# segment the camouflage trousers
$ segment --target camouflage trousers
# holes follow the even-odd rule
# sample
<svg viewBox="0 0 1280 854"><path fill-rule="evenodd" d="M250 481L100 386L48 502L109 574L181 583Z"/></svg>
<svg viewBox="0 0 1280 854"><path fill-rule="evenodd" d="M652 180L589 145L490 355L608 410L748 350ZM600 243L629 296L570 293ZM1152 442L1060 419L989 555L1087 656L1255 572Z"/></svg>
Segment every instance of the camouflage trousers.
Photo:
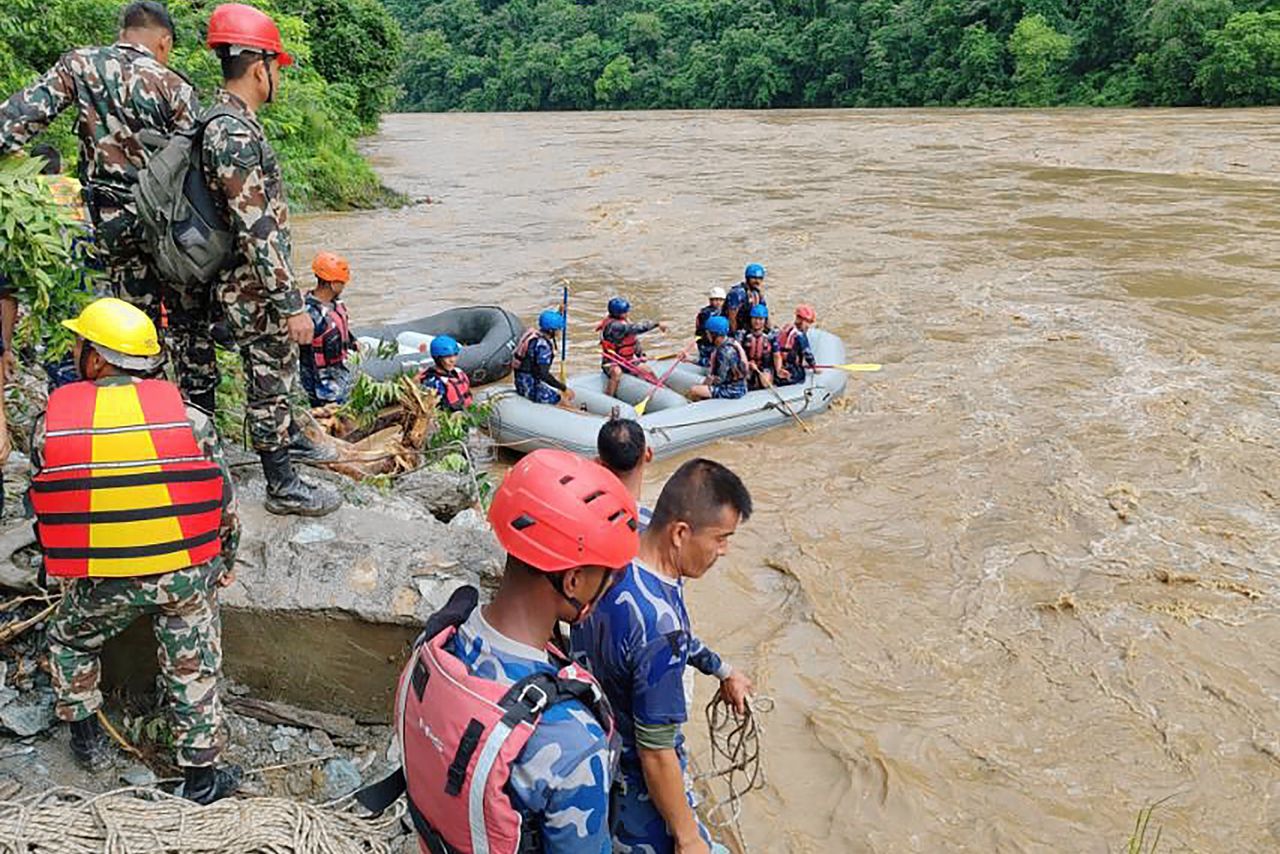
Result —
<svg viewBox="0 0 1280 854"><path fill-rule="evenodd" d="M221 307L229 330L241 355L246 379L246 411L249 438L254 449L261 452L275 450L289 445L291 420L290 395L298 383L298 349L288 338L286 320L271 304L258 300L245 299L239 288L233 282L222 286L220 293Z"/></svg>
<svg viewBox="0 0 1280 854"><path fill-rule="evenodd" d="M222 658L217 588L223 564L216 559L208 564L159 575L126 578L72 579L63 586L65 594L48 628L50 669L57 698L56 713L64 721L81 720L92 715L102 706L100 653L103 645L143 616L151 616L158 647L158 658L171 712L177 763L182 766L212 765L225 744L218 687Z"/></svg>

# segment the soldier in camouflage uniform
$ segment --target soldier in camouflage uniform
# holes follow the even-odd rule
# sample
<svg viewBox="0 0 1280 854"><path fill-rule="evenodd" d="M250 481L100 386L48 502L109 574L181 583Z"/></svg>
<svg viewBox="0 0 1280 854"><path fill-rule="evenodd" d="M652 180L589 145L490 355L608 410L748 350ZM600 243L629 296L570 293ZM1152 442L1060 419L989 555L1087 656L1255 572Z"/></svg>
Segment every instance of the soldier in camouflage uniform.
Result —
<svg viewBox="0 0 1280 854"><path fill-rule="evenodd" d="M210 416L197 407L185 405L186 424L171 419L184 411L177 390L166 382L138 382L158 366L159 346L154 325L139 309L116 299L101 299L87 307L78 319L64 323L79 335L72 354L83 381L58 390L35 425L32 441L33 478L30 496L49 574L65 576L64 595L48 628L50 669L57 697L56 715L71 724L73 755L94 772L112 765L112 751L95 717L102 704L99 655L103 645L143 615L152 618L178 762L184 769L184 795L203 804L234 792L241 774L239 767L214 765L226 741L218 689L222 660L217 590L231 583L240 529L231 481ZM191 457L182 457L182 430L204 460L216 462L216 468L191 469ZM92 412L78 415L65 411L91 390ZM164 542L175 530L189 536L202 529L210 534L178 543ZM152 474L168 471L164 486L137 484ZM101 497L106 488L113 511L100 511ZM79 417L86 428L67 429L67 419ZM109 488L87 485L107 479L116 480ZM83 554L73 555L75 543L89 544ZM189 491L201 474L203 492ZM136 396L117 394L129 386ZM90 513L67 512L88 506Z"/></svg>
<svg viewBox="0 0 1280 854"><path fill-rule="evenodd" d="M218 378L210 329L208 292L172 288L158 278L145 252L132 192L150 149L160 147L172 134L192 128L200 111L194 87L166 65L174 40L173 22L163 6L150 0L140 0L123 8L120 39L112 46L76 49L64 55L44 76L0 106L0 155L13 152L47 127L63 111L75 105L78 113L77 130L80 141L80 180L114 294L142 308L158 323L162 299L167 310L176 375L187 398L211 412Z"/></svg>
<svg viewBox="0 0 1280 854"><path fill-rule="evenodd" d="M287 202L278 160L254 112L272 101L279 84L279 69L292 63L273 21L265 13L237 3L217 6L210 19L207 42L221 60L224 82L211 108L201 153L205 180L238 237L239 258L215 286L215 295L243 359L247 383L247 411L251 441L260 455L268 484L265 508L272 513L318 516L333 512L342 502L335 489L303 480L295 473L290 458L321 462L336 459L336 454L308 443L292 416L288 394L297 381L298 359L297 344L311 344L314 329L293 276Z"/></svg>

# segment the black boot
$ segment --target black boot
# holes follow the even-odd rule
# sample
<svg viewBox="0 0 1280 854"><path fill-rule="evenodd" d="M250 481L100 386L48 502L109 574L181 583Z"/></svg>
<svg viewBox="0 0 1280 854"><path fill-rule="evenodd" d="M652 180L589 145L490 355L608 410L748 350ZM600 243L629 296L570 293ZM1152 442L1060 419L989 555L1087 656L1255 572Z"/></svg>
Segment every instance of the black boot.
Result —
<svg viewBox="0 0 1280 854"><path fill-rule="evenodd" d="M188 394L188 402L211 415L215 414L216 408L216 392L212 390Z"/></svg>
<svg viewBox="0 0 1280 854"><path fill-rule="evenodd" d="M290 426L290 443L288 447L289 455L293 461L310 464L336 462L339 456L337 450L331 446L319 445L313 442L297 424L296 420L292 420Z"/></svg>
<svg viewBox="0 0 1280 854"><path fill-rule="evenodd" d="M70 746L73 755L79 764L87 770L95 773L110 767L114 761L114 752L95 715L79 721L71 722L69 726L71 735Z"/></svg>
<svg viewBox="0 0 1280 854"><path fill-rule="evenodd" d="M206 805L231 795L239 788L243 775L242 768L238 765L184 767L184 781L181 795L187 799L201 805Z"/></svg>
<svg viewBox="0 0 1280 854"><path fill-rule="evenodd" d="M259 452L267 482L267 496L264 504L266 511L279 515L324 516L336 510L343 502L337 490L327 484L310 483L298 476L292 465L288 448L282 448L278 450Z"/></svg>

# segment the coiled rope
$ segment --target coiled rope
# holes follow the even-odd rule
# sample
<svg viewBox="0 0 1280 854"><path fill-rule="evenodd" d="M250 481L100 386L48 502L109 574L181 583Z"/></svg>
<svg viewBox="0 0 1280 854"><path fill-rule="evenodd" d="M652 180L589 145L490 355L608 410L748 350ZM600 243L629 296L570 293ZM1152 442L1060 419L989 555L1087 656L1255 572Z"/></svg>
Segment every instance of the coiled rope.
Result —
<svg viewBox="0 0 1280 854"><path fill-rule="evenodd" d="M0 854L157 854L171 851L186 854L231 854L235 852L263 852L267 854L391 854L399 849L403 803L379 817L369 818L348 810L317 806L282 798L229 798L204 806L154 789L130 787L99 794L68 788L57 788L23 798L0 802Z"/></svg>
<svg viewBox="0 0 1280 854"><path fill-rule="evenodd" d="M764 729L759 716L773 711L774 702L771 697L760 695L747 697L745 713L739 714L718 692L707 705L705 711L711 756L711 769L694 777L697 782L720 780L727 793L704 812L708 824L717 828L732 827L743 854L747 854L748 848L740 823L743 809L742 801L746 795L765 786L766 778L761 757L761 745Z"/></svg>

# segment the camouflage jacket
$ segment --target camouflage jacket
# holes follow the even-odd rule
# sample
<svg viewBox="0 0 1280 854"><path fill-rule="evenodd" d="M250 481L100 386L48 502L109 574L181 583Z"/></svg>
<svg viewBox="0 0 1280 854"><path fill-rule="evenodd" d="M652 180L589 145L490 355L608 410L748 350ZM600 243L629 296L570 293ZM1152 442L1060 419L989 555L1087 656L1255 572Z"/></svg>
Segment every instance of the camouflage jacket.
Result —
<svg viewBox="0 0 1280 854"><path fill-rule="evenodd" d="M239 259L235 267L223 274L222 282L235 288L238 298L255 302L270 302L284 317L305 311L302 297L295 284L290 258L291 248L287 201L278 157L267 141L262 127L252 110L236 95L220 89L213 105L233 109L237 115L217 116L205 128L202 152L202 164L207 183L214 196L224 206L228 221L238 236Z"/></svg>
<svg viewBox="0 0 1280 854"><path fill-rule="evenodd" d="M80 141L80 178L88 186L112 194L111 206L131 209L131 190L147 156L142 140L150 136L158 144L175 132L192 128L200 109L194 88L176 72L165 67L143 46L123 42L107 47L82 48L66 53L43 77L0 105L0 154L10 154L46 128L60 113L75 104L78 111L77 131Z"/></svg>
<svg viewBox="0 0 1280 854"><path fill-rule="evenodd" d="M222 556L228 570L232 570L239 544L241 527L231 474L222 452L222 447L212 417L202 409L189 405L186 409L187 418L191 425L198 445L205 457L216 463L221 471L223 479L223 510L220 533L222 544ZM31 435L30 458L34 476L43 467L46 438L45 415L43 411L36 419ZM129 376L117 375L97 380L99 385L121 384L134 381Z"/></svg>

